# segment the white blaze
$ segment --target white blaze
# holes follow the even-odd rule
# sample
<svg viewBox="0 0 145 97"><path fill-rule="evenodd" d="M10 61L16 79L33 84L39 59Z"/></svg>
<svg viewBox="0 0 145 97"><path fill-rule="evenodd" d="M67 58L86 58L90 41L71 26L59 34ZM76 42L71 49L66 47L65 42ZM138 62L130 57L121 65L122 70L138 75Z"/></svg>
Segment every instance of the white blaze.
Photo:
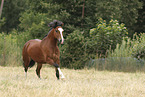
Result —
<svg viewBox="0 0 145 97"><path fill-rule="evenodd" d="M61 36L62 41L61 44L63 44L64 40L62 32L64 31L62 28L58 28L59 31Z"/></svg>

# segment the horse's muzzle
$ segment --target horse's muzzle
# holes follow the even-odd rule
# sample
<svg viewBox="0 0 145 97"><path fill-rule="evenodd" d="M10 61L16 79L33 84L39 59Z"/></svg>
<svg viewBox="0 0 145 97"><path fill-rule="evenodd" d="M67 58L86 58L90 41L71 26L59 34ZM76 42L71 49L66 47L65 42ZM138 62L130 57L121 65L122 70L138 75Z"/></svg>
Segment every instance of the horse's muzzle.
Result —
<svg viewBox="0 0 145 97"><path fill-rule="evenodd" d="M64 40L65 39L62 39L61 44L63 44Z"/></svg>
<svg viewBox="0 0 145 97"><path fill-rule="evenodd" d="M59 43L61 40L61 44L63 44L64 43L64 39L59 39Z"/></svg>

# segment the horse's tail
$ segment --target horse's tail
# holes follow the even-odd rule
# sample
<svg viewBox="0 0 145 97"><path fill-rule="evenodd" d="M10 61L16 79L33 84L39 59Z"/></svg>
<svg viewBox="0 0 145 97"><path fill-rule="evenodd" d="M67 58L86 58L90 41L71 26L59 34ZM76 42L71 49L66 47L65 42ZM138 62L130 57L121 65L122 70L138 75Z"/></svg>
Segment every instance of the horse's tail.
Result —
<svg viewBox="0 0 145 97"><path fill-rule="evenodd" d="M30 67L30 68L34 66L35 65L35 61L31 59L31 60L28 67Z"/></svg>

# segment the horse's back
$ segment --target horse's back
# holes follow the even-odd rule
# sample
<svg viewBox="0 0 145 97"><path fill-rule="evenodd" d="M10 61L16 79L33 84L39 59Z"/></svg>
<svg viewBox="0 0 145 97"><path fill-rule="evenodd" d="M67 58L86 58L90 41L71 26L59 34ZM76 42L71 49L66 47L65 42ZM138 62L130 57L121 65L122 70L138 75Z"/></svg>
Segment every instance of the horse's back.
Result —
<svg viewBox="0 0 145 97"><path fill-rule="evenodd" d="M30 48L34 46L40 46L38 45L42 42L41 41L40 39L32 39L34 40L30 40L26 42L23 48L23 51L26 51Z"/></svg>

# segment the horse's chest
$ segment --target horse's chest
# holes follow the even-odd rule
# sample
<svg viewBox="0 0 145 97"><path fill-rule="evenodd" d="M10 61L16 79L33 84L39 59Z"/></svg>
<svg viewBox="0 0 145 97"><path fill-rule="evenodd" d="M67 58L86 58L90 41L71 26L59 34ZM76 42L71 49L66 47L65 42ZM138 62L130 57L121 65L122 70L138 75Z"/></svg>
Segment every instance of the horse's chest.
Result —
<svg viewBox="0 0 145 97"><path fill-rule="evenodd" d="M49 48L51 49L48 49L46 53L48 54L46 55L52 58L56 58L54 57L59 55L59 53L58 49L54 48Z"/></svg>

